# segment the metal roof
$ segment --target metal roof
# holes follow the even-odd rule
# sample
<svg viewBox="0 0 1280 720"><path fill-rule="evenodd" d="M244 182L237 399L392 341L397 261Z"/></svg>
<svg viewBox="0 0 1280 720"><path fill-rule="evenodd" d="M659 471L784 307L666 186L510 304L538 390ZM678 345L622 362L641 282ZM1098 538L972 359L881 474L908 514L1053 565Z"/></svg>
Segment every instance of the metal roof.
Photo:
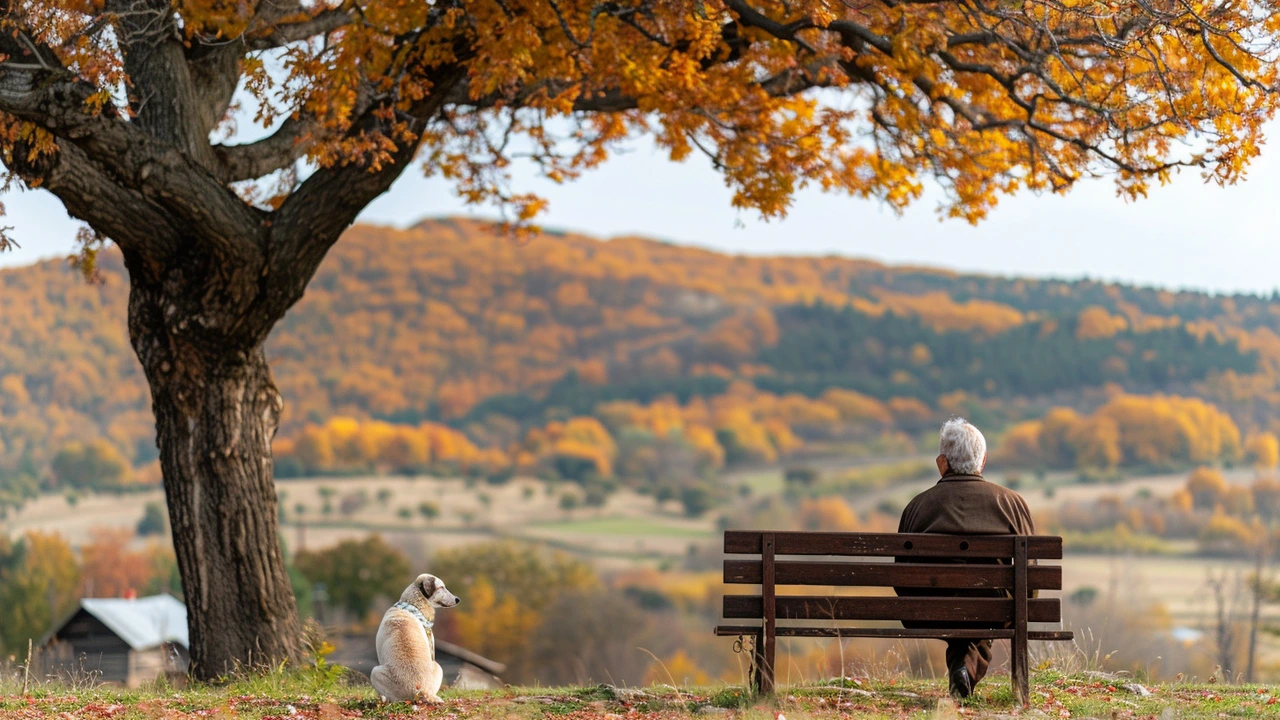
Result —
<svg viewBox="0 0 1280 720"><path fill-rule="evenodd" d="M81 600L80 607L102 623L135 650L146 650L168 642L189 648L187 616L185 605L172 596L164 594L134 599L104 598L86 598Z"/></svg>

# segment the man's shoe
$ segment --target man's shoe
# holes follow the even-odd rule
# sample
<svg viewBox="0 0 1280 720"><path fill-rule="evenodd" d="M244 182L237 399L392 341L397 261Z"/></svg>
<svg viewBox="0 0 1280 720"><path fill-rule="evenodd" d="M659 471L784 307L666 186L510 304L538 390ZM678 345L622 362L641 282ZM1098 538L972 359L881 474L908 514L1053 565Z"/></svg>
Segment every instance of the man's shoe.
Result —
<svg viewBox="0 0 1280 720"><path fill-rule="evenodd" d="M973 684L967 668L963 664L951 672L949 677L950 691L951 696L959 700L963 700L971 695L973 688Z"/></svg>

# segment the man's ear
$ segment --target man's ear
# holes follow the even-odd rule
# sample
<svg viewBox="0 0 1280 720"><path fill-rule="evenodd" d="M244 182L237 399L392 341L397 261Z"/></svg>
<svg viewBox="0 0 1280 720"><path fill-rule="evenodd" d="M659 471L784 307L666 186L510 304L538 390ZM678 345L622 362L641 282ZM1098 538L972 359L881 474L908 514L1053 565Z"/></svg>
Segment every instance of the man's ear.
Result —
<svg viewBox="0 0 1280 720"><path fill-rule="evenodd" d="M939 454L936 458L936 464L940 475L946 475L949 469L949 463L945 455Z"/></svg>
<svg viewBox="0 0 1280 720"><path fill-rule="evenodd" d="M985 452L980 466L979 475L983 472L987 463L988 457Z"/></svg>

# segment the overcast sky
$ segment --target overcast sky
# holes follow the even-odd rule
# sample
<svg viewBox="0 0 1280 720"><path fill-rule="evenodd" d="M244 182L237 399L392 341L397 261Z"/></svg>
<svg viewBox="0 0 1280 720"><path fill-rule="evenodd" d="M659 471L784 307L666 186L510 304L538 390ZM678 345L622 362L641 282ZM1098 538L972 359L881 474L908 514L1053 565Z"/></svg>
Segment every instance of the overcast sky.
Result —
<svg viewBox="0 0 1280 720"><path fill-rule="evenodd" d="M1203 184L1197 174L1186 171L1169 186L1153 190L1150 198L1133 204L1119 200L1109 182L1082 184L1066 197L1025 195L1007 199L977 228L956 220L937 221L936 199L925 197L900 218L876 203L809 190L799 195L787 219L763 223L755 214L734 211L721 179L699 157L675 165L643 142L633 150L574 183L559 187L521 172L516 189L536 191L552 201L543 226L579 231L600 237L633 234L741 253L832 254L874 258L892 263L922 264L994 274L1101 278L1178 288L1267 293L1280 286L1280 244L1276 237L1280 211L1280 160L1265 150L1246 183L1225 189ZM1 196L22 249L0 256L0 265L13 265L70 252L76 227L51 195L42 191ZM468 209L440 180L427 181L414 170L366 210L362 221L403 227L425 217L459 214L492 217L491 208Z"/></svg>

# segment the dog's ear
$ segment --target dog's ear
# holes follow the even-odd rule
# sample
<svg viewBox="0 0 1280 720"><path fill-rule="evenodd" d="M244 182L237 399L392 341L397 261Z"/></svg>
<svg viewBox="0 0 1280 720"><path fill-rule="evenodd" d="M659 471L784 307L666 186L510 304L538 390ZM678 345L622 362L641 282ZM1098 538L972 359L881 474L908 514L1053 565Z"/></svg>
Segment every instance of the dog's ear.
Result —
<svg viewBox="0 0 1280 720"><path fill-rule="evenodd" d="M422 575L418 581L418 586L424 598L431 598L436 591L436 577L428 575Z"/></svg>

